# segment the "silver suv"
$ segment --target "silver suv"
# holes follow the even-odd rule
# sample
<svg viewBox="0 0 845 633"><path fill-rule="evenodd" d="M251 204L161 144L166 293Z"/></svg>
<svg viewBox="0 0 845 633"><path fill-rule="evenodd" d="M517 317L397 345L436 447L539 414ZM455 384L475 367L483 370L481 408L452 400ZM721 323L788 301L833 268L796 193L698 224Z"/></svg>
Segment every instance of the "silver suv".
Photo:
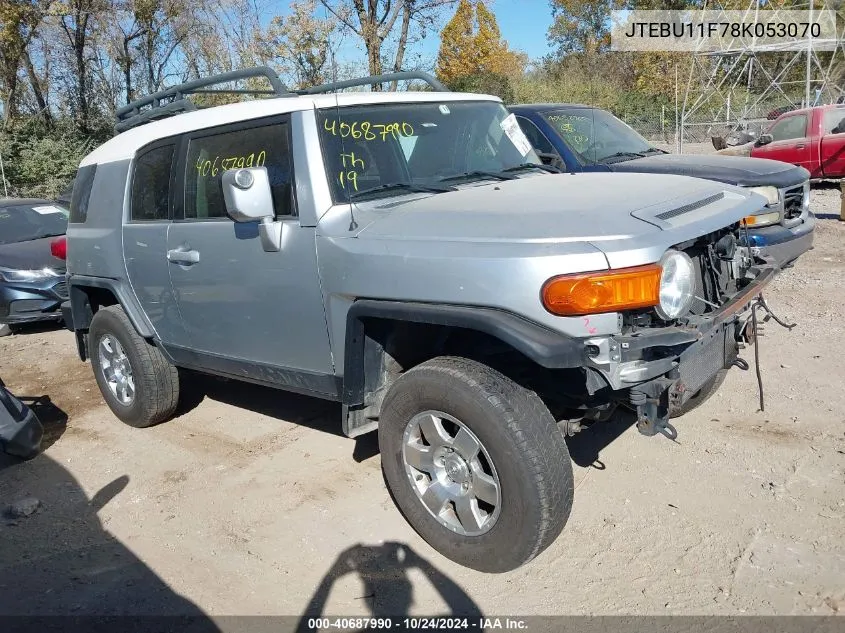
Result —
<svg viewBox="0 0 845 633"><path fill-rule="evenodd" d="M442 554L466 566L488 572L510 571L532 559L555 539L568 519L573 499L573 472L564 436L610 417L619 406L635 412L640 432L676 436L670 420L700 404L718 387L748 334L750 308L777 269L738 245L742 219L763 207L767 200L742 188L687 177L649 174L559 173L543 165L499 98L447 92L429 75L402 73L288 92L270 70L257 68L191 82L134 102L119 112L118 135L82 160L74 188L67 249L70 299L64 309L83 361L90 358L102 395L118 419L145 428L174 415L185 370L228 377L342 402L342 431L352 437L377 429L385 479L399 508L413 527ZM276 97L196 110L188 95L255 76L266 77ZM343 88L411 77L430 82L434 92L338 92Z"/></svg>

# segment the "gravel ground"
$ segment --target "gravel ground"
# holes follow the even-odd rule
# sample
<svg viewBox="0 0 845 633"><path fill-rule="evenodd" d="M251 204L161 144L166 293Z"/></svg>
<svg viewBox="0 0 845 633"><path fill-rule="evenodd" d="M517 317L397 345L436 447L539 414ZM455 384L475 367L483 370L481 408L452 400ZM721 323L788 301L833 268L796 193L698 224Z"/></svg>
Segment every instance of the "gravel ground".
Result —
<svg viewBox="0 0 845 633"><path fill-rule="evenodd" d="M791 333L769 322L759 348L766 398L765 413L759 410L754 372L731 371L721 391L698 410L677 421L679 442L641 436L623 419L579 435L569 443L576 469L575 507L566 530L550 548L527 566L503 575L483 575L452 564L421 541L397 512L383 486L374 436L350 440L339 433L339 406L261 388L212 380L175 420L144 431L122 426L104 406L88 366L79 361L69 332L44 328L0 339L0 374L14 394L44 398L35 407L47 426L44 454L27 463L0 461L0 507L34 496L18 508L33 514L0 520L0 613L103 613L301 614L306 611L345 615L428 614L476 609L486 614L836 614L845 612L845 339L843 280L845 273L845 223L839 223L839 190L824 185L814 188L813 205L820 218L814 249L778 278L766 296L778 314L799 324Z"/></svg>

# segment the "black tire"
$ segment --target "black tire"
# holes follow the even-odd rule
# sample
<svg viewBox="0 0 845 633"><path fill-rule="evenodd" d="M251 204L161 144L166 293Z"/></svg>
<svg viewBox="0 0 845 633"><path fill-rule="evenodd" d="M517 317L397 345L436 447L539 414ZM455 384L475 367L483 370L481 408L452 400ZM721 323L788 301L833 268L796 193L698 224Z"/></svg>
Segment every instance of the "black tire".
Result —
<svg viewBox="0 0 845 633"><path fill-rule="evenodd" d="M722 369L704 384L701 389L680 407L670 407L669 417L672 419L680 417L692 411L704 403L719 390L727 375L727 369Z"/></svg>
<svg viewBox="0 0 845 633"><path fill-rule="evenodd" d="M539 397L488 366L465 358L439 357L412 368L393 383L383 402L379 425L379 442L385 479L395 502L412 527L433 547L446 557L469 568L488 573L507 572L527 563L552 543L561 532L570 515L574 495L572 464L563 436L546 406ZM488 454L499 478L501 498L498 517L486 533L470 536L454 533L434 518L413 488L403 458L404 431L414 415L430 410L443 412L461 421L477 438Z"/></svg>
<svg viewBox="0 0 845 633"><path fill-rule="evenodd" d="M166 360L159 349L139 335L120 306L116 305L99 309L94 316L90 325L88 337L91 363L97 383L106 402L114 414L123 422L133 427L144 428L157 424L171 417L176 409L179 396L179 375L177 369ZM108 385L100 362L99 347L101 341L107 334L116 338L125 352L134 378L135 394L130 404L124 404L114 395Z"/></svg>

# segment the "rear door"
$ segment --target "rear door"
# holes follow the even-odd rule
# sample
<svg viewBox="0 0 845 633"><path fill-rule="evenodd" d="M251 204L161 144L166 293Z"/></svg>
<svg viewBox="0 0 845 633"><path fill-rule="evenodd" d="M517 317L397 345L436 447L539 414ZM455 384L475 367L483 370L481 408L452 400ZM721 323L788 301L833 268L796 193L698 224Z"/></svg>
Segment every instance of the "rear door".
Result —
<svg viewBox="0 0 845 633"><path fill-rule="evenodd" d="M845 177L845 107L838 107L825 110L823 114L822 126L824 135L821 140L820 154L822 176L833 178L840 178Z"/></svg>
<svg viewBox="0 0 845 633"><path fill-rule="evenodd" d="M321 376L309 383L306 374L333 374L327 327L317 269L314 227L301 227L295 203L289 115L285 115L213 128L187 135L180 153L176 216L168 234L167 256L171 280L191 349L171 351L180 362L250 379L286 385L293 378L306 381L298 386L308 391L326 391ZM263 250L257 223L236 223L226 215L221 182L222 173L228 168L262 166L268 170L277 220L282 222L282 245L279 253Z"/></svg>
<svg viewBox="0 0 845 633"><path fill-rule="evenodd" d="M804 112L786 115L774 123L767 133L772 135L773 141L769 144L754 148L752 153L753 157L770 159L794 164L806 168L811 171L811 163L810 140L808 136L808 115Z"/></svg>
<svg viewBox="0 0 845 633"><path fill-rule="evenodd" d="M167 235L171 222L171 194L174 179L173 175L178 139L169 139L143 148L138 154L132 164L129 216L123 227L123 248L128 277L137 298L160 340L167 344L181 344L186 337L171 286L169 267L165 258L167 247Z"/></svg>

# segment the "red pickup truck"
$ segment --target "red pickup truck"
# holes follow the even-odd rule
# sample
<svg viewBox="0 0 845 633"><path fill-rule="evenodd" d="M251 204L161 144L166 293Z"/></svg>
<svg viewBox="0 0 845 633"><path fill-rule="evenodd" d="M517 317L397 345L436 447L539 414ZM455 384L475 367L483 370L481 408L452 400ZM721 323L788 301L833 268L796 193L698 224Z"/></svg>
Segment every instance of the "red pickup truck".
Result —
<svg viewBox="0 0 845 633"><path fill-rule="evenodd" d="M751 157L772 159L793 164L808 169L812 179L830 178L834 179L845 178L845 104L841 105L830 105L792 111L782 114L756 142L751 151Z"/></svg>

